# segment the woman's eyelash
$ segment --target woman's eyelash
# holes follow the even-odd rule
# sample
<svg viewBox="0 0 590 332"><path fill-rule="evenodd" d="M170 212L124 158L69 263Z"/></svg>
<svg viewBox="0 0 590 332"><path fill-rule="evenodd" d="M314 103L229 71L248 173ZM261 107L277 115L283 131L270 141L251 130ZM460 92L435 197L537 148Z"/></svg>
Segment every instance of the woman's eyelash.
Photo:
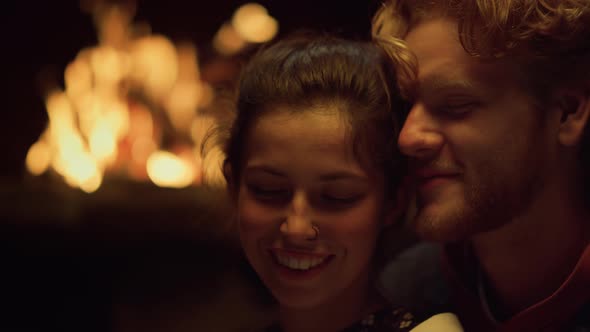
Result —
<svg viewBox="0 0 590 332"><path fill-rule="evenodd" d="M361 195L341 196L326 195L322 195L322 199L333 202L341 203L343 204L352 203L358 200L361 196Z"/></svg>
<svg viewBox="0 0 590 332"><path fill-rule="evenodd" d="M265 188L260 186L252 185L248 185L248 189L255 194L260 195L266 195L270 196L275 195L282 195L288 193L288 189L278 188Z"/></svg>
<svg viewBox="0 0 590 332"><path fill-rule="evenodd" d="M291 193L290 188L272 187L267 187L254 184L247 184L246 186L248 190L254 197L262 202L276 203L280 202L285 203L290 199ZM342 195L341 193L336 195L324 193L317 193L317 195L313 194L310 203L318 206L319 207L323 206L332 208L349 206L355 203L362 198L363 194L350 194Z"/></svg>

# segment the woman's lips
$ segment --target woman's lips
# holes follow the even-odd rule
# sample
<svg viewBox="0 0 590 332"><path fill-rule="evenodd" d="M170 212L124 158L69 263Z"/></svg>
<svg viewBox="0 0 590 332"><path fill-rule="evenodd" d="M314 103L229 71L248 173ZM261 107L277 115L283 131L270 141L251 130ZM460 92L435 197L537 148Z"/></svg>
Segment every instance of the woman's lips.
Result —
<svg viewBox="0 0 590 332"><path fill-rule="evenodd" d="M316 253L290 250L274 248L269 250L269 252L275 267L281 276L290 279L296 279L298 280L311 278L322 272L330 263L335 256L334 254Z"/></svg>

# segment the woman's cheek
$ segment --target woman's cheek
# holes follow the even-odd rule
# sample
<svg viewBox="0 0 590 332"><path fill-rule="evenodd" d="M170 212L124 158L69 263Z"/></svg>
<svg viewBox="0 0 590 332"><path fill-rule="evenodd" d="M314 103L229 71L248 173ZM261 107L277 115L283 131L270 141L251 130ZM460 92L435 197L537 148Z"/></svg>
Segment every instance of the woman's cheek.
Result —
<svg viewBox="0 0 590 332"><path fill-rule="evenodd" d="M241 233L264 232L272 228L275 213L255 202L247 199L245 199L239 203L238 216L239 228Z"/></svg>
<svg viewBox="0 0 590 332"><path fill-rule="evenodd" d="M345 236L359 237L362 233L362 237L371 237L380 230L380 215L376 205L371 201L365 201L364 203L337 216L332 224L337 227L339 233Z"/></svg>

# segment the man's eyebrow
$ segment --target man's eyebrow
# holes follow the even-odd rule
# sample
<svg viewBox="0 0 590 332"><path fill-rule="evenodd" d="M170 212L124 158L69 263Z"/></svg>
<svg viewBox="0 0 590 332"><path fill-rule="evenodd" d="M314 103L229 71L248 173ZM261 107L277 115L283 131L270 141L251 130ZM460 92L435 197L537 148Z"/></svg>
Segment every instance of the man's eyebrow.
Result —
<svg viewBox="0 0 590 332"><path fill-rule="evenodd" d="M450 90L472 91L476 89L474 82L463 78L448 76L436 75L432 75L420 80L418 88L419 95L429 95L433 93Z"/></svg>

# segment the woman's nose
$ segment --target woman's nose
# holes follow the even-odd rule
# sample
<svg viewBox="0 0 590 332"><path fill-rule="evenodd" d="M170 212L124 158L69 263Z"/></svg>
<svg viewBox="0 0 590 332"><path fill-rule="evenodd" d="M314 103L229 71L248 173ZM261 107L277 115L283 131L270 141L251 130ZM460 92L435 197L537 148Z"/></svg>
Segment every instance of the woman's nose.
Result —
<svg viewBox="0 0 590 332"><path fill-rule="evenodd" d="M293 240L304 240L313 239L316 235L312 221L311 214L312 211L305 193L301 192L295 192L292 199L291 203L288 207L286 216L280 227L281 234Z"/></svg>

